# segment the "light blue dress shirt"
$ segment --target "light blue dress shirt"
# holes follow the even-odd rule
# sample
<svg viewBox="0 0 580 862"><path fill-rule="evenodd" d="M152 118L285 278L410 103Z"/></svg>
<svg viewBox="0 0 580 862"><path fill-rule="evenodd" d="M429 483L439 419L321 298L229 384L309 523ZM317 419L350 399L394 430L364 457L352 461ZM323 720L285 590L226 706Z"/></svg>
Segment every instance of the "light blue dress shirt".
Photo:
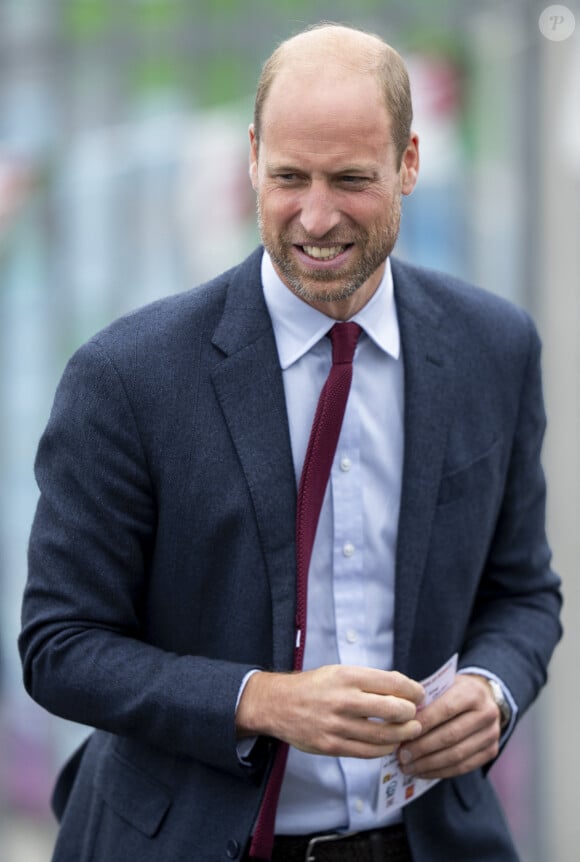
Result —
<svg viewBox="0 0 580 862"><path fill-rule="evenodd" d="M393 654L394 572L403 457L404 376L390 265L388 261L381 284L366 306L353 318L362 328L353 366L353 380L314 545L308 583L307 632L303 669L338 663L392 669ZM343 828L362 830L376 827L380 761L310 755L290 748L276 822L276 833L298 834ZM266 253L261 267L264 293L273 325L284 384L296 480L298 484L317 401L331 365L331 342L325 336L335 321L296 297L279 279ZM380 824L394 821L388 816L381 819Z"/></svg>
<svg viewBox="0 0 580 862"><path fill-rule="evenodd" d="M352 383L332 470L322 507L309 570L307 624L304 670L337 663L391 670L393 666L394 594L395 562L403 463L404 373L391 269L387 259L383 280L369 302L352 318L363 328L354 358ZM381 761L309 755L290 747L276 818L276 834L304 834L325 831L360 831L400 821L400 812L376 816ZM265 300L271 316L283 379L297 486L319 395L331 366L331 342L325 336L336 321L299 299L279 278L267 253L263 253L262 278ZM504 685L513 713L508 734L518 709ZM485 670L470 667L469 671L496 678ZM242 757L251 740L238 748Z"/></svg>

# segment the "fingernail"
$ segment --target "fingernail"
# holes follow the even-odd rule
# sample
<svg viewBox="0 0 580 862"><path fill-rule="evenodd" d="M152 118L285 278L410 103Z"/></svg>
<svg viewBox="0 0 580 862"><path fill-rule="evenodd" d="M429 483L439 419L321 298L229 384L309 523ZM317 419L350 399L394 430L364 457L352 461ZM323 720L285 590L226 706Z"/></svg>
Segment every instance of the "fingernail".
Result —
<svg viewBox="0 0 580 862"><path fill-rule="evenodd" d="M413 758L411 753L408 749L401 748L399 751L399 760L403 765L407 765L411 762Z"/></svg>

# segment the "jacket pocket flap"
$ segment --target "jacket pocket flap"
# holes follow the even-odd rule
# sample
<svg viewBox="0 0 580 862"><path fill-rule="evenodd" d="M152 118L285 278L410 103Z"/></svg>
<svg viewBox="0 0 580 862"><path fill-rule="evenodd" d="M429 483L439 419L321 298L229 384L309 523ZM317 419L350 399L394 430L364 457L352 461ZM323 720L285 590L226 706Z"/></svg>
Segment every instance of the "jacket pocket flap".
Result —
<svg viewBox="0 0 580 862"><path fill-rule="evenodd" d="M172 801L171 796L167 788L149 776L139 771L128 762L112 754L98 771L95 777L95 785L107 805L121 817L148 837L153 837L159 829Z"/></svg>

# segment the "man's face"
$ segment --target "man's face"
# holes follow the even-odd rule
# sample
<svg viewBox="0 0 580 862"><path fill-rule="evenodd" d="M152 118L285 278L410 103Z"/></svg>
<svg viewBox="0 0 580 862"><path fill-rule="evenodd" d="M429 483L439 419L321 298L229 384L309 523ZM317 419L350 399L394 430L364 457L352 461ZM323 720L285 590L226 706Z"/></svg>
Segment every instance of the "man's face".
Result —
<svg viewBox="0 0 580 862"><path fill-rule="evenodd" d="M346 319L363 306L374 293L383 275L385 258L391 253L399 232L401 194L409 194L415 183L418 163L417 138L413 136L398 170L387 109L376 79L368 75L346 74L330 69L313 75L278 72L264 106L259 150L251 128L251 177L257 196L261 238L282 280L303 299L331 316Z"/></svg>

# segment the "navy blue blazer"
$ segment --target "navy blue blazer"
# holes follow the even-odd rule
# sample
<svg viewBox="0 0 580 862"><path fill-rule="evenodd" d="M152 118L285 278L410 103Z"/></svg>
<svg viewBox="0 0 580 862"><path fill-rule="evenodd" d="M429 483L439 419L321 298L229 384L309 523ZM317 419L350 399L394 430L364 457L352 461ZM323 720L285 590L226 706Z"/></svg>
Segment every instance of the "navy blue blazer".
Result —
<svg viewBox="0 0 580 862"><path fill-rule="evenodd" d="M54 859L60 862L144 862L237 859L242 853L259 807L272 747L264 739L250 768L236 757L235 704L241 681L249 668L290 669L292 661L295 584L294 524L296 492L282 380L271 323L261 291L259 249L242 264L200 288L164 299L117 321L80 349L66 367L38 453L36 473L41 493L32 531L20 643L26 688L49 711L96 728L83 750L66 769L55 794L63 817ZM419 680L457 651L461 666L478 665L498 674L511 689L522 715L545 681L548 662L559 635L560 580L552 573L544 526L545 484L539 457L545 424L539 366L540 342L528 315L500 299L452 278L392 261L405 368L405 447L396 570L394 667ZM440 784L404 810L416 862L448 862L449 858L501 862L517 858L492 789L482 770Z"/></svg>

